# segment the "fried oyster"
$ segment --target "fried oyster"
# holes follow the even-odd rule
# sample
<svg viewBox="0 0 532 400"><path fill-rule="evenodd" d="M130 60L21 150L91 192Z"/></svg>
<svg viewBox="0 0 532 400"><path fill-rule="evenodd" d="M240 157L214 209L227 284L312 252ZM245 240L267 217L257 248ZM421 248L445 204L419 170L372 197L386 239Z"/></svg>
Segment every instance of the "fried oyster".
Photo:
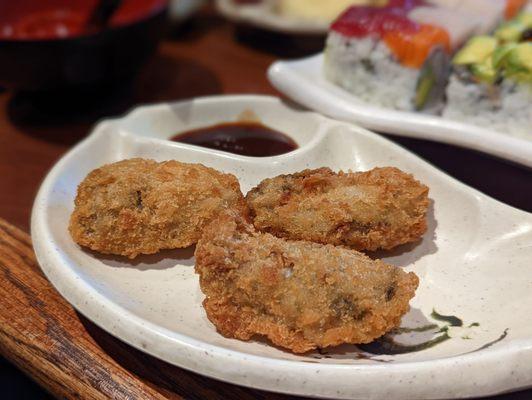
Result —
<svg viewBox="0 0 532 400"><path fill-rule="evenodd" d="M200 286L206 297L203 304L209 319L224 336L248 341L255 335L267 336L274 344L297 353L347 343L368 343L399 325L401 318L409 309L409 301L415 294L418 283L417 276L380 261L375 261L356 251L344 248L301 241L290 241L257 231L240 215L233 213L225 213L207 226L196 248L196 271L200 276Z"/></svg>
<svg viewBox="0 0 532 400"><path fill-rule="evenodd" d="M197 242L205 225L222 210L229 208L244 210L246 206L237 180L232 174L225 174L199 164L188 164L175 161L158 162L151 160L136 158L105 165L89 173L79 186L75 203L75 208L71 216L69 230L76 243L102 253L121 255L133 258L140 254L151 254L163 249L180 248L189 246Z"/></svg>
<svg viewBox="0 0 532 400"><path fill-rule="evenodd" d="M248 193L246 197L256 229L281 237L296 240L307 240L326 244L343 245L359 250L391 249L396 246L420 239L427 227L426 214L429 203L427 187L397 168L387 167L364 172L335 173L328 168L322 168L266 179Z"/></svg>

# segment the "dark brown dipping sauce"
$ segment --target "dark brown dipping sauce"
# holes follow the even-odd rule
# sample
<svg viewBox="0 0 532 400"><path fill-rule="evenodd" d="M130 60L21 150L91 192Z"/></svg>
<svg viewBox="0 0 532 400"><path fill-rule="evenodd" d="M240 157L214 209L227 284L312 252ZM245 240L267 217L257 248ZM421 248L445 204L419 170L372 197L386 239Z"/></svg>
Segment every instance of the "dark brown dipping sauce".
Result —
<svg viewBox="0 0 532 400"><path fill-rule="evenodd" d="M278 131L272 129L260 123L252 122L236 122L234 123L224 123L208 127L198 129L179 134L174 136L170 140L209 148L246 156L261 157L275 156L290 152L298 148L297 143L288 136Z"/></svg>

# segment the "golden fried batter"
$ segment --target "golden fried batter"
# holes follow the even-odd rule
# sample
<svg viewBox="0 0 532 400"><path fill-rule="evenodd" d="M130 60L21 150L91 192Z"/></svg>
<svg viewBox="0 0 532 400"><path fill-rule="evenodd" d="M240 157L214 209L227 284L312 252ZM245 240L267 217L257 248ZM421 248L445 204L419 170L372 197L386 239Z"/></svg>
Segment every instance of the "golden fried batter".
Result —
<svg viewBox="0 0 532 400"><path fill-rule="evenodd" d="M203 304L209 319L223 336L246 340L255 335L266 336L275 344L297 353L347 343L367 343L398 326L401 318L409 310L409 300L414 296L418 283L417 276L379 261L375 261L356 251L344 248L301 241L289 241L264 233L256 232L252 225L236 214L225 213L207 226L196 248L196 271L200 276L200 286L206 297Z"/></svg>
<svg viewBox="0 0 532 400"><path fill-rule="evenodd" d="M407 174L396 168L389 167L374 169L367 172L347 173L341 172L335 173L328 168L309 170L264 180L247 194L246 199L257 229L285 238L297 240L307 240L326 244L343 245L359 250L389 249L398 245L418 240L426 230L426 214L428 206L428 188Z"/></svg>
<svg viewBox="0 0 532 400"><path fill-rule="evenodd" d="M159 162L137 158L106 165L91 172L79 186L74 211L71 216L69 230L74 240L79 244L102 253L124 255L133 258L139 254L152 254L162 249L187 247L197 242L205 225L224 208L236 208L241 210L246 207L237 179L232 175L223 173L199 164L187 164L174 161Z"/></svg>

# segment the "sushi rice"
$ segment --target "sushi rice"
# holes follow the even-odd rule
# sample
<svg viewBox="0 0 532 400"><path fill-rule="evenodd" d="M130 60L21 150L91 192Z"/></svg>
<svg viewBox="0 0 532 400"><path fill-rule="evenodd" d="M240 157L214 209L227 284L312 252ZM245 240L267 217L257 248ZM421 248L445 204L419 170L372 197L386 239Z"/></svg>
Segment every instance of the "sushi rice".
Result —
<svg viewBox="0 0 532 400"><path fill-rule="evenodd" d="M370 36L363 38L349 38L335 32L331 32L328 37L326 46L324 72L327 79L347 90L366 102L400 110L412 110L412 94L415 90L418 73L416 69L405 67L398 63L391 52L385 44L377 38Z"/></svg>
<svg viewBox="0 0 532 400"><path fill-rule="evenodd" d="M442 115L445 118L477 125L525 139L532 139L532 84L519 84L507 79L495 88L461 79L454 73L450 80L447 90L447 103Z"/></svg>

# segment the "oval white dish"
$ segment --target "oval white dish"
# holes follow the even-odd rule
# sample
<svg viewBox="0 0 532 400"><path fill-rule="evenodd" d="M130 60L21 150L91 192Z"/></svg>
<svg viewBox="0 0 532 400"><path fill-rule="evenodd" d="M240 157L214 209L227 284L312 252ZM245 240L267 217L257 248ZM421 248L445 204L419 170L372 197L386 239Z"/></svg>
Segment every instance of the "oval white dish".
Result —
<svg viewBox="0 0 532 400"><path fill-rule="evenodd" d="M90 136L65 155L48 174L36 198L32 216L32 238L40 265L51 282L74 307L102 328L135 347L175 365L221 380L261 389L302 395L343 398L450 398L488 395L532 386L532 269L532 215L502 204L458 182L402 148L377 135L350 124L335 121L314 113L300 110L275 98L260 96L224 96L138 108L122 118L100 123ZM389 262L416 272L420 278L420 285L410 311L403 319L403 326L417 328L430 324L436 325L432 331L399 335L397 341L410 344L446 335L448 339L425 350L393 355L374 355L349 346L297 356L259 341L244 342L222 337L207 319L201 305L203 297L193 267L193 249L176 250L130 260L121 257L103 256L79 248L69 236L67 228L77 186L89 171L104 164L131 157L144 157L158 160L175 159L186 162L197 162L237 175L244 193L264 178L308 168L328 166L334 169L366 170L378 166L392 165L411 173L430 187L429 230L420 242L380 256ZM168 141L169 137L180 131L238 118L241 113L251 111L269 126L287 133L299 143L300 148L292 153L275 157L250 158ZM457 327L456 319L438 320L432 311L458 316L464 323Z"/></svg>
<svg viewBox="0 0 532 400"><path fill-rule="evenodd" d="M237 4L232 0L216 0L216 6L219 12L231 21L248 24L263 29L280 33L293 34L325 35L329 27L329 23L318 21L294 18L280 15L274 11L271 2L265 1L258 4L247 4L245 5Z"/></svg>
<svg viewBox="0 0 532 400"><path fill-rule="evenodd" d="M273 86L293 100L309 108L333 118L356 123L373 130L403 136L423 139L452 144L486 153L527 166L532 168L532 141L514 137L505 134L468 124L452 121L440 117L418 113L393 110L367 104L350 93L325 79L322 72L323 53L295 61L278 61L271 65L268 71L268 76Z"/></svg>

